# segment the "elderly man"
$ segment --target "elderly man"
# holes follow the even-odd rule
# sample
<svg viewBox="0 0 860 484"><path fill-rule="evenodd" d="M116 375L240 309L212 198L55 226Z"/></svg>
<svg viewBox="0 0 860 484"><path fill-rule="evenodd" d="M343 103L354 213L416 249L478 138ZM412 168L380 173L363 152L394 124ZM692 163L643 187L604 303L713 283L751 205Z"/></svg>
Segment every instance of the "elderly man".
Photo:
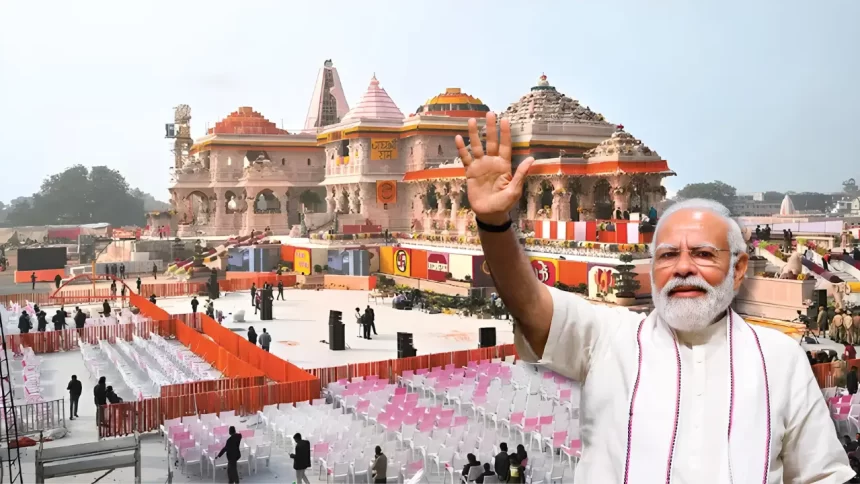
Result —
<svg viewBox="0 0 860 484"><path fill-rule="evenodd" d="M744 277L748 261L742 232L723 206L713 201L691 200L673 205L656 225L651 274L655 311L646 317L624 309L593 305L578 296L542 285L534 275L528 259L511 228L510 210L518 203L532 158L524 160L511 175L510 124L502 120L500 143L494 113L487 114L486 155L474 120L469 120L470 154L460 136L455 139L466 170L468 198L477 218L483 249L497 289L515 320L515 338L520 356L582 382L582 456L576 478L588 483L814 483L842 484L854 476L834 431L829 414L803 351L793 340L775 330L750 326L729 306Z"/></svg>

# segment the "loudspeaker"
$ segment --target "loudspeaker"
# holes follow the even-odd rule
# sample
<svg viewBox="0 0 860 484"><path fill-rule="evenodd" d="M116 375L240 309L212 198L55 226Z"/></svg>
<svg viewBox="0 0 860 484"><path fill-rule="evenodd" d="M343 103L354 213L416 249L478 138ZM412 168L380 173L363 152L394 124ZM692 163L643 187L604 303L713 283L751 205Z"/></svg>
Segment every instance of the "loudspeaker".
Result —
<svg viewBox="0 0 860 484"><path fill-rule="evenodd" d="M217 277L217 272L213 270L210 275L208 287L209 292L208 297L213 300L220 298L220 290Z"/></svg>
<svg viewBox="0 0 860 484"><path fill-rule="evenodd" d="M485 327L479 329L479 347L484 348L496 346L496 327Z"/></svg>
<svg viewBox="0 0 860 484"><path fill-rule="evenodd" d="M330 310L329 320L329 324L335 323L340 324L342 323L342 312L340 311Z"/></svg>
<svg viewBox="0 0 860 484"><path fill-rule="evenodd" d="M341 323L329 323L329 348L333 351L341 351L345 350L345 326Z"/></svg>
<svg viewBox="0 0 860 484"><path fill-rule="evenodd" d="M815 299L816 305L827 308L827 289L815 290L816 295Z"/></svg>
<svg viewBox="0 0 860 484"><path fill-rule="evenodd" d="M404 348L411 348L413 344L413 333L399 332L397 334L397 345L398 351Z"/></svg>
<svg viewBox="0 0 860 484"><path fill-rule="evenodd" d="M266 287L263 291L261 299L260 318L264 321L273 319L273 309L272 311L273 299L272 290L270 287Z"/></svg>
<svg viewBox="0 0 860 484"><path fill-rule="evenodd" d="M417 352L415 348L405 348L403 349L398 351L397 355L398 359L404 358L413 357L417 355Z"/></svg>

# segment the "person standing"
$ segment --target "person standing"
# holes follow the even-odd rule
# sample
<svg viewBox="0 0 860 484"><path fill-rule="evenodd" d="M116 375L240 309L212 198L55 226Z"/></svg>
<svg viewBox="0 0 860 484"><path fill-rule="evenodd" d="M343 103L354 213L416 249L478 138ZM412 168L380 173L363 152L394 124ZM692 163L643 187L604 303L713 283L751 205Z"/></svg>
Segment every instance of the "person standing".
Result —
<svg viewBox="0 0 860 484"><path fill-rule="evenodd" d="M256 295L257 291L257 289L256 285L253 281L250 290L252 306L256 307L257 303Z"/></svg>
<svg viewBox="0 0 860 484"><path fill-rule="evenodd" d="M111 296L115 297L117 292L117 285L115 280L114 280L111 282L110 289Z"/></svg>
<svg viewBox="0 0 860 484"><path fill-rule="evenodd" d="M856 329L853 328L853 320L847 309L842 314L842 322L843 330L845 337L845 341L847 345L853 345L857 343L855 337Z"/></svg>
<svg viewBox="0 0 860 484"><path fill-rule="evenodd" d="M64 312L61 310L57 310L56 314L52 317L52 321L54 324L54 331L60 331L67 327L66 318Z"/></svg>
<svg viewBox="0 0 860 484"><path fill-rule="evenodd" d="M32 327L32 325L29 314L23 310L19 318L19 322L18 326L20 334L27 334Z"/></svg>
<svg viewBox="0 0 860 484"><path fill-rule="evenodd" d="M255 311L255 315L261 310L262 298L263 291L261 290L256 293L255 298L253 303L254 305Z"/></svg>
<svg viewBox="0 0 860 484"><path fill-rule="evenodd" d="M152 270L152 272L153 278L157 280L157 276L158 268L156 263L153 263Z"/></svg>
<svg viewBox="0 0 860 484"><path fill-rule="evenodd" d="M261 348L268 353L270 349L271 337L265 328L263 328L262 333L259 337L259 341Z"/></svg>
<svg viewBox="0 0 860 484"><path fill-rule="evenodd" d="M375 446L375 457L372 464L372 474L374 479L374 483L381 483L383 484L387 482L386 476L387 468L387 459L380 446Z"/></svg>
<svg viewBox="0 0 860 484"><path fill-rule="evenodd" d="M46 318L46 314L44 311L40 311L37 315L37 331L42 332L46 332L48 322Z"/></svg>
<svg viewBox="0 0 860 484"><path fill-rule="evenodd" d="M156 304L156 298L155 294L152 294L149 299L149 300L152 304Z"/></svg>
<svg viewBox="0 0 860 484"><path fill-rule="evenodd" d="M70 421L79 416L78 415L78 402L80 397L82 393L82 386L81 382L77 379L76 375L72 375L70 381L67 386L67 390L69 391L70 399Z"/></svg>
<svg viewBox="0 0 860 484"><path fill-rule="evenodd" d="M59 289L62 282L62 276L61 276L58 274L56 274L54 280L56 289Z"/></svg>
<svg viewBox="0 0 860 484"><path fill-rule="evenodd" d="M86 322L86 315L82 312L80 308L76 308L75 314L73 318L75 323L76 328L78 329L78 333L81 334Z"/></svg>
<svg viewBox="0 0 860 484"><path fill-rule="evenodd" d="M121 263L119 267L120 278L123 279L125 278L125 268L124 263Z"/></svg>
<svg viewBox="0 0 860 484"><path fill-rule="evenodd" d="M123 300L126 296L127 287L125 283L122 283L120 287L120 295Z"/></svg>
<svg viewBox="0 0 860 484"><path fill-rule="evenodd" d="M499 443L500 452L494 457L494 468L497 475L501 482L507 482L510 467L509 462L508 448L506 442Z"/></svg>
<svg viewBox="0 0 860 484"><path fill-rule="evenodd" d="M112 313L112 309L107 299L103 303L103 314L105 318L110 317Z"/></svg>
<svg viewBox="0 0 860 484"><path fill-rule="evenodd" d="M279 279L277 286L278 292L277 299L284 300L283 289L284 289L283 282Z"/></svg>
<svg viewBox="0 0 860 484"><path fill-rule="evenodd" d="M30 277L31 281L31 289L34 290L35 290L35 286L37 278L35 272L32 272Z"/></svg>
<svg viewBox="0 0 860 484"><path fill-rule="evenodd" d="M361 337L359 338L364 337L363 334L363 317L361 313L359 308L355 308L355 314L356 322L358 326L359 332L358 336Z"/></svg>
<svg viewBox="0 0 860 484"><path fill-rule="evenodd" d="M856 394L858 390L858 371L857 366L852 366L846 378L846 386L848 391L850 395Z"/></svg>
<svg viewBox="0 0 860 484"><path fill-rule="evenodd" d="M239 477L237 463L241 456L241 443L242 435L236 431L235 426L230 426L229 431L228 429L229 436L224 446L217 456L216 459L226 454L228 463L227 467L228 483L231 484L239 484Z"/></svg>
<svg viewBox="0 0 860 484"><path fill-rule="evenodd" d="M476 120L469 119L470 153L461 135L455 141L464 166L469 202L475 214L483 252L497 290L516 321L514 339L520 358L580 382L613 381L612 386L583 401L581 411L590 421L582 430L583 451L576 478L587 483L621 482L630 475L630 482L735 482L843 483L856 476L839 441L816 379L796 341L776 330L749 324L730 307L744 280L749 260L744 234L725 206L711 200L689 199L675 203L662 214L653 234L653 257L649 265L654 310L647 316L621 308L609 308L545 285L537 278L513 228L510 212L519 201L533 158L524 159L512 173L511 122L503 119L498 130L495 113L486 113L486 156ZM703 376L681 379L682 368Z"/></svg>
<svg viewBox="0 0 860 484"><path fill-rule="evenodd" d="M294 460L293 467L296 473L296 482L301 483L310 484L310 482L305 474L307 469L311 467L310 443L306 440L303 440L300 433L297 433L293 436L295 444L295 453L289 455Z"/></svg>
<svg viewBox="0 0 860 484"><path fill-rule="evenodd" d="M141 294L141 290L142 282L139 276L136 281L137 293L140 294Z"/></svg>
<svg viewBox="0 0 860 484"><path fill-rule="evenodd" d="M192 313L196 313L199 305L199 301L198 301L196 296L197 295L193 296L191 302L190 302L192 309Z"/></svg>
<svg viewBox="0 0 860 484"><path fill-rule="evenodd" d="M366 322L371 330L372 330L374 335L378 335L375 326L375 313L373 309L368 305L365 311L364 315Z"/></svg>
<svg viewBox="0 0 860 484"><path fill-rule="evenodd" d="M103 425L103 406L107 404L107 392L106 377L103 376L99 378L97 385L94 388L94 402L97 408L97 419L98 425Z"/></svg>
<svg viewBox="0 0 860 484"><path fill-rule="evenodd" d="M845 342L844 334L844 330L842 324L841 310L836 310L835 313L830 323L831 339L836 342L841 343Z"/></svg>
<svg viewBox="0 0 860 484"><path fill-rule="evenodd" d="M257 342L257 334L253 326L250 326L248 330L247 335L248 340L251 344L256 346Z"/></svg>

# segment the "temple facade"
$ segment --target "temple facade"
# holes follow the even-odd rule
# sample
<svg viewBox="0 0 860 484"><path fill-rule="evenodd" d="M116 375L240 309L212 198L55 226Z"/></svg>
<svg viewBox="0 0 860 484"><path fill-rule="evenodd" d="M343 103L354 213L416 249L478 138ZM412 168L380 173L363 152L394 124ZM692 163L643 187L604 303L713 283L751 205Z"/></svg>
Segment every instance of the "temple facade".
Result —
<svg viewBox="0 0 860 484"><path fill-rule="evenodd" d="M293 132L283 130L249 107L242 107L225 118L176 159L170 191L179 236L230 236L268 228L275 234L298 236L311 232L365 233L385 230L468 235L477 231L466 193L465 170L456 151L454 135L467 136L468 118L478 118L480 127L489 108L479 99L452 87L429 99L412 113L404 114L374 75L356 106L349 110L336 68L327 60L318 76L304 128ZM514 165L531 156L538 160L530 169L522 199L515 213L522 230L547 221L557 222L629 219L631 214L646 212L665 197L662 179L673 174L665 160L619 125L609 123L603 116L555 89L543 75L536 85L499 115L511 122ZM162 223L152 217L149 227L154 230ZM190 121L190 110L184 114L186 126Z"/></svg>

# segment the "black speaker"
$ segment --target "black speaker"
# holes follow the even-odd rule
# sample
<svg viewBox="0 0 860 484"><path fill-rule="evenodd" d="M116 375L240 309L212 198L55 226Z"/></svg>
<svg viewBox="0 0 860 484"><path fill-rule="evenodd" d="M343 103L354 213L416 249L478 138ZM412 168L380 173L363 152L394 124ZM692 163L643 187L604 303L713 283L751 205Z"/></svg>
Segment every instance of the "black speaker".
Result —
<svg viewBox="0 0 860 484"><path fill-rule="evenodd" d="M329 320L329 324L336 323L338 324L342 323L342 312L340 311L330 310Z"/></svg>
<svg viewBox="0 0 860 484"><path fill-rule="evenodd" d="M413 357L417 355L417 350L414 348L403 348L405 349L398 350L398 351L397 355L398 359L404 358Z"/></svg>
<svg viewBox="0 0 860 484"><path fill-rule="evenodd" d="M345 350L345 326L341 323L329 323L329 348L333 351L341 351Z"/></svg>
<svg viewBox="0 0 860 484"><path fill-rule="evenodd" d="M270 287L266 287L263 291L261 299L260 319L264 321L273 319L273 314L272 307L273 301L272 290Z"/></svg>
<svg viewBox="0 0 860 484"><path fill-rule="evenodd" d="M815 290L816 295L815 299L816 305L823 307L827 307L827 289Z"/></svg>
<svg viewBox="0 0 860 484"><path fill-rule="evenodd" d="M397 334L397 354L398 358L405 358L409 357L416 356L416 350L413 346L413 333L399 332Z"/></svg>
<svg viewBox="0 0 860 484"><path fill-rule="evenodd" d="M496 346L496 327L485 327L479 329L479 347L484 348Z"/></svg>

